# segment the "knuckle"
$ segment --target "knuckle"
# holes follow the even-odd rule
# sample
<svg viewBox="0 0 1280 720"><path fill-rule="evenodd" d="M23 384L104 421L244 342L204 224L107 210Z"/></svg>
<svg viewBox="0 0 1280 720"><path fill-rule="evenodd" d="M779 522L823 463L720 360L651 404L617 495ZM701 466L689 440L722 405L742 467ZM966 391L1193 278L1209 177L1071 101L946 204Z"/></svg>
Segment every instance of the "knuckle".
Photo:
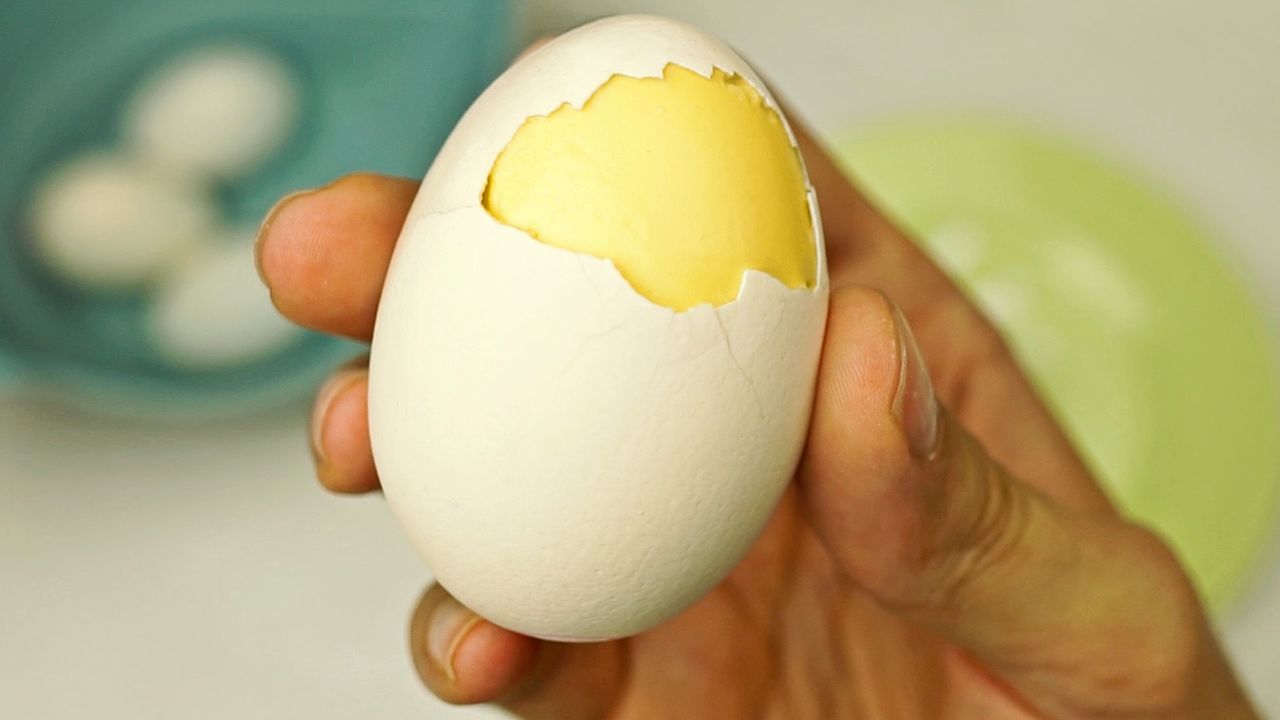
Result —
<svg viewBox="0 0 1280 720"><path fill-rule="evenodd" d="M1143 669L1145 690L1156 699L1169 703L1181 700L1195 683L1203 653L1207 624L1197 592L1173 550L1155 533L1145 527L1131 526L1129 543L1136 562L1150 573L1149 584L1153 591L1145 628L1146 642L1134 646L1149 648L1142 656L1146 661L1135 666Z"/></svg>
<svg viewBox="0 0 1280 720"><path fill-rule="evenodd" d="M972 459L973 453L965 453L972 458L966 462L967 490L957 491L966 499L953 505L955 509L940 527L940 541L933 549L932 572L938 602L948 606L963 605L968 597L975 594L975 583L998 573L1016 563L1029 526L1031 496L1017 488L998 466L990 462L979 463Z"/></svg>
<svg viewBox="0 0 1280 720"><path fill-rule="evenodd" d="M1109 698L1112 705L1119 704L1170 717L1190 701L1202 673L1209 643L1207 623L1195 589L1171 548L1153 531L1127 522L1118 528L1114 544L1115 552L1123 555L1125 564L1141 579L1134 586L1142 589L1142 596L1129 602L1116 625L1096 634L1084 656L1093 659L1081 668L1086 677L1091 676L1096 697Z"/></svg>
<svg viewBox="0 0 1280 720"><path fill-rule="evenodd" d="M903 563L905 571L895 576L896 584L890 585L890 594L898 608L923 611L964 608L967 604L984 602L983 588L991 578L1016 570L1031 522L1033 497L1016 486L1000 467L986 458L976 441L961 432L955 432L949 470L931 481L925 504L926 529L905 545L909 548Z"/></svg>

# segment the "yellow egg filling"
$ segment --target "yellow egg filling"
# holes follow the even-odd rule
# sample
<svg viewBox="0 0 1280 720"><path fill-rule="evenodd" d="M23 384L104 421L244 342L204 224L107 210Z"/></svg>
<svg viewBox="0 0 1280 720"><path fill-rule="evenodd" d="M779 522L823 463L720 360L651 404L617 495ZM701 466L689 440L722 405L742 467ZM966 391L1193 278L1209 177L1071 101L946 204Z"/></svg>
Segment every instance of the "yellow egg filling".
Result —
<svg viewBox="0 0 1280 720"><path fill-rule="evenodd" d="M802 166L778 115L744 78L715 69L710 79L671 63L660 78L637 78L615 75L594 92L581 109L565 104L546 116L530 117L495 160L482 200L492 217L549 245L610 260L637 292L655 303L681 312L701 303L722 304L735 300L745 269L764 271L792 289L816 285L816 252Z"/></svg>

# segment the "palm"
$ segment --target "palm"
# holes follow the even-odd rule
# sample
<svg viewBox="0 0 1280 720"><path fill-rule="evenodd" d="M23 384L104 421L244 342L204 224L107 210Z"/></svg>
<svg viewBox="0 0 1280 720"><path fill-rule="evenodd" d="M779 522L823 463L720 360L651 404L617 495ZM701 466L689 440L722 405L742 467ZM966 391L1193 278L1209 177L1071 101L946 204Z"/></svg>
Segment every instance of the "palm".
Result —
<svg viewBox="0 0 1280 720"><path fill-rule="evenodd" d="M955 649L882 608L844 576L808 522L798 487L789 488L772 520L747 557L719 587L686 612L648 633L616 643L617 651L625 655L628 676L615 711L617 720L659 717L677 707L689 718L733 717L804 718L857 717L1028 717L988 678Z"/></svg>
<svg viewBox="0 0 1280 720"><path fill-rule="evenodd" d="M686 717L750 717L767 707L766 717L1031 717L1001 686L960 651L883 608L846 578L811 526L800 481L787 491L773 519L741 565L712 593L678 617L652 631L615 644L626 661L625 690L616 707L617 719L659 717L672 708L687 708ZM1071 494L1086 471L1013 367L979 376L981 370L1010 361L998 336L957 290L890 225L864 203L805 133L800 136L816 186L845 201L846 207L824 206L832 288L859 284L883 287L901 306L919 335L941 399L993 454L1013 468L1055 466L1061 471L1042 474L1041 490L1052 496ZM1027 443L1016 429L1031 425L1048 443ZM1010 411L1027 419L1027 423L1007 423ZM1083 503L1101 502L1086 491ZM904 276L902 264L914 269Z"/></svg>
<svg viewBox="0 0 1280 720"><path fill-rule="evenodd" d="M683 614L653 631L621 642L618 648L627 655L628 678L615 712L618 720L660 717L677 707L689 718L734 717L804 718L922 716L925 698L936 698L944 670L944 648L936 641L889 615L844 579L804 519L794 488L788 492L770 525L741 566L717 589Z"/></svg>

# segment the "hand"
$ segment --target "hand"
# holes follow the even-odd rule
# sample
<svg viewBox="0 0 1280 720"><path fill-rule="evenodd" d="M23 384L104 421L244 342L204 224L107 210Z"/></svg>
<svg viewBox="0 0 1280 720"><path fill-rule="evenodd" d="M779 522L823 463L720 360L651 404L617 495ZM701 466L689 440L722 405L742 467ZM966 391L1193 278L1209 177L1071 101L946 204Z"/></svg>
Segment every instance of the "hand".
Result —
<svg viewBox="0 0 1280 720"><path fill-rule="evenodd" d="M422 598L411 621L410 646L421 679L441 698L454 703L498 702L525 718L920 718L1255 718L1216 641L1190 582L1160 539L1119 516L1034 392L992 326L902 232L876 211L801 128L802 149L823 210L833 293L812 424L802 467L760 540L726 581L682 615L642 635L614 642L574 645L535 640L487 623L434 585ZM265 221L259 243L259 267L279 310L304 327L369 340L385 271L418 182L371 175L355 175L281 201ZM340 370L320 392L311 423L319 480L336 493L365 493L379 488L368 439L365 366L357 363Z"/></svg>

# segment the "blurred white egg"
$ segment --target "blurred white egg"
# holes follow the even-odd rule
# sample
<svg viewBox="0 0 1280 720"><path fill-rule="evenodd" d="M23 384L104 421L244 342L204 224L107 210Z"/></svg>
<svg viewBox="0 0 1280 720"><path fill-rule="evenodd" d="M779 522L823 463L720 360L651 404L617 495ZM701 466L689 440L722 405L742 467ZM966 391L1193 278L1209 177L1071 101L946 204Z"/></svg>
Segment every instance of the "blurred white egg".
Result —
<svg viewBox="0 0 1280 720"><path fill-rule="evenodd" d="M280 58L251 46L202 47L177 57L146 79L131 99L124 114L124 141L149 161L178 171L232 178L253 169L281 147L295 124L300 93L294 75Z"/></svg>
<svg viewBox="0 0 1280 720"><path fill-rule="evenodd" d="M150 337L157 351L173 364L195 369L213 369L251 362L280 350L296 339L300 330L277 312L254 267L254 231L237 229L200 247L179 263L162 279L153 298L149 320Z"/></svg>
<svg viewBox="0 0 1280 720"><path fill-rule="evenodd" d="M171 176L115 152L101 151L74 157L38 182L30 209L29 221L35 250L50 270L66 280L99 289L120 290L148 282L170 262L208 233L218 214L211 191L202 184Z"/></svg>
<svg viewBox="0 0 1280 720"><path fill-rule="evenodd" d="M369 419L374 453L387 501L440 582L464 603L499 625L535 636L565 640L597 640L639 633L687 607L722 580L757 539L796 468L806 435L827 309L828 284L818 209L793 137L770 93L743 60L722 43L678 22L652 17L620 17L578 28L518 61L479 98L462 119L425 177L397 245L379 306L370 366Z"/></svg>

